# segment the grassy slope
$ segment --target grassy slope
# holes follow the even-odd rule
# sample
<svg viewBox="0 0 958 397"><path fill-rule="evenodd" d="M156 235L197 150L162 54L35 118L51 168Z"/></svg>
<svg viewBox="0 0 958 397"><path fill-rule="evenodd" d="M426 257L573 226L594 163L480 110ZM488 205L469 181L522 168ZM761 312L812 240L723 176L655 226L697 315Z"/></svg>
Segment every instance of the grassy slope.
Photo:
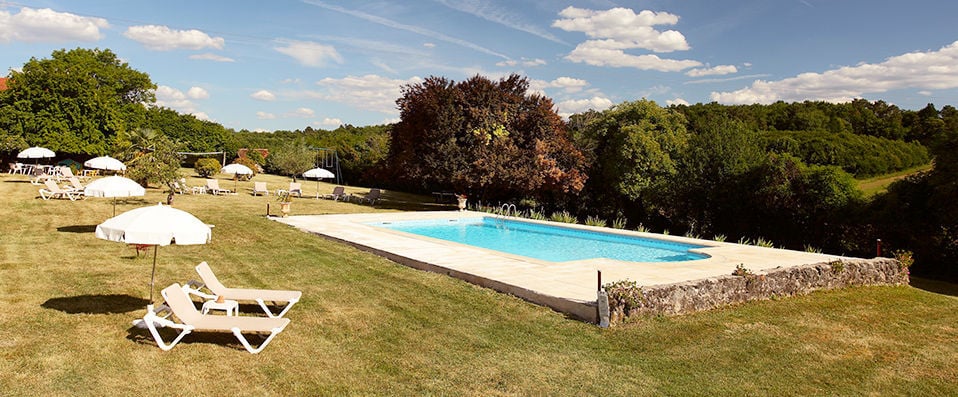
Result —
<svg viewBox="0 0 958 397"><path fill-rule="evenodd" d="M129 327L145 305L151 258L135 258L133 248L94 238L92 228L111 215L110 200L42 201L23 177L2 175L0 183L0 321L0 395L127 395L131 394L282 395L350 394L557 395L734 395L895 394L950 395L958 394L958 326L958 298L908 287L857 288L752 304L675 318L652 318L631 326L608 330L568 319L548 309L437 274L417 271L333 242L302 233L264 218L266 198L241 194L233 197L177 196L175 205L216 226L211 245L160 247L157 272L158 288L197 277L191 267L206 259L226 285L302 289L305 299L287 315L293 322L262 354L249 355L228 334L192 334L170 352L161 352L145 331ZM371 207L304 198L293 203L293 213L368 212ZM151 190L146 198L121 205L119 211L162 200L164 194ZM416 197L391 195L402 200L401 208L430 208L412 203ZM258 176L256 180L270 180L272 190L284 183L279 177Z"/></svg>
<svg viewBox="0 0 958 397"><path fill-rule="evenodd" d="M868 197L881 193L887 190L888 186L894 182L905 178L916 173L929 171L933 168L933 164L927 164L922 166L916 167L898 172L870 178L866 179L858 180L858 188L863 191L864 195Z"/></svg>

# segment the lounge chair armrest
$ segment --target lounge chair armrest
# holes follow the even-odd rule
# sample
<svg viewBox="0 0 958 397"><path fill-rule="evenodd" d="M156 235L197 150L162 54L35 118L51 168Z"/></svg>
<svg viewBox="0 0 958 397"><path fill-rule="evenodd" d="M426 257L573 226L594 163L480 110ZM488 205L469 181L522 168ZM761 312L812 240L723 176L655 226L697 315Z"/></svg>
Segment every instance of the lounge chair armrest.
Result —
<svg viewBox="0 0 958 397"><path fill-rule="evenodd" d="M215 299L218 297L216 295L203 292L204 291L200 291L207 286L203 283L195 280L190 280L189 282L181 287L187 294L195 295L205 299Z"/></svg>

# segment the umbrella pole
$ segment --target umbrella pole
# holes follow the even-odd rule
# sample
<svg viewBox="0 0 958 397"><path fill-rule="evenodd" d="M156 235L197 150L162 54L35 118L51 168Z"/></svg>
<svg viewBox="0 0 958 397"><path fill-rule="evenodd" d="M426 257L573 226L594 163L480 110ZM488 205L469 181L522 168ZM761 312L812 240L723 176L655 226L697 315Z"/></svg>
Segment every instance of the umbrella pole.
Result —
<svg viewBox="0 0 958 397"><path fill-rule="evenodd" d="M153 267L152 268L150 286L150 304L152 304L154 295L153 296L154 291L155 269L158 246L159 245L154 245Z"/></svg>
<svg viewBox="0 0 958 397"><path fill-rule="evenodd" d="M115 218L116 214L116 198L114 195L113 200L113 215Z"/></svg>
<svg viewBox="0 0 958 397"><path fill-rule="evenodd" d="M316 199L320 198L319 197L320 180L318 177L317 182L317 188Z"/></svg>

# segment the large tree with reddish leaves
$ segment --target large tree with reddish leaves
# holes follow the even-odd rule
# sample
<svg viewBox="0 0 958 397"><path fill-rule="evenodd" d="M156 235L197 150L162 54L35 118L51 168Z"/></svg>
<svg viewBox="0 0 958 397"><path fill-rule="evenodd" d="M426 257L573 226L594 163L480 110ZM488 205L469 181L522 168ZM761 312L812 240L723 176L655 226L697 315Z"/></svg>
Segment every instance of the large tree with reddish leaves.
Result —
<svg viewBox="0 0 958 397"><path fill-rule="evenodd" d="M582 154L572 145L562 119L554 112L552 100L537 94L527 94L528 81L515 74L496 82L479 75L458 83L439 77L430 77L422 82L403 86L403 95L397 102L402 118L391 130L391 148L383 172L394 182L405 188L419 191L450 190L477 196L485 200L553 197L581 190L586 177L582 171L584 160Z"/></svg>

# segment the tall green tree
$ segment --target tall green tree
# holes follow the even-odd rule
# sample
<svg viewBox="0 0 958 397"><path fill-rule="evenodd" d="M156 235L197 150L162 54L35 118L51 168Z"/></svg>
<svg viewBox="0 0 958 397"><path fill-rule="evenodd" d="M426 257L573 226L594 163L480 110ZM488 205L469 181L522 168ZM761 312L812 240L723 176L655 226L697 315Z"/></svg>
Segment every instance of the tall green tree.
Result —
<svg viewBox="0 0 958 397"><path fill-rule="evenodd" d="M401 186L415 191L450 190L469 193L485 200L557 197L583 188L582 155L573 147L561 118L554 112L552 100L540 95L527 93L529 82L516 74L497 81L479 76L458 83L439 77L429 77L424 82L403 87L403 96L397 100L402 119L391 130L390 152L383 170L384 176Z"/></svg>
<svg viewBox="0 0 958 397"><path fill-rule="evenodd" d="M8 89L0 94L0 128L10 134L22 136L30 145L41 145L60 152L94 155L102 155L108 153L118 133L140 126L145 111L144 104L155 102L154 85L147 74L134 70L109 50L79 48L72 50L57 50L47 59L32 58L19 70L11 71L8 82Z"/></svg>
<svg viewBox="0 0 958 397"><path fill-rule="evenodd" d="M746 176L766 161L766 153L754 132L748 131L744 123L722 117L702 123L690 139L687 148L679 157L677 178L668 186L674 196L672 210L677 212L672 221L684 223L684 227L704 235L728 234L743 212L750 210L743 199L751 194L750 187L742 183Z"/></svg>
<svg viewBox="0 0 958 397"><path fill-rule="evenodd" d="M651 212L657 212L665 198L666 187L677 173L677 160L688 144L689 134L686 129L686 118L677 111L660 107L654 101L644 100L621 103L592 117L586 126L576 133L576 146L586 149L585 155L590 168L588 185L586 191L590 192L594 206L609 214L619 209L627 209L631 217L646 218Z"/></svg>

